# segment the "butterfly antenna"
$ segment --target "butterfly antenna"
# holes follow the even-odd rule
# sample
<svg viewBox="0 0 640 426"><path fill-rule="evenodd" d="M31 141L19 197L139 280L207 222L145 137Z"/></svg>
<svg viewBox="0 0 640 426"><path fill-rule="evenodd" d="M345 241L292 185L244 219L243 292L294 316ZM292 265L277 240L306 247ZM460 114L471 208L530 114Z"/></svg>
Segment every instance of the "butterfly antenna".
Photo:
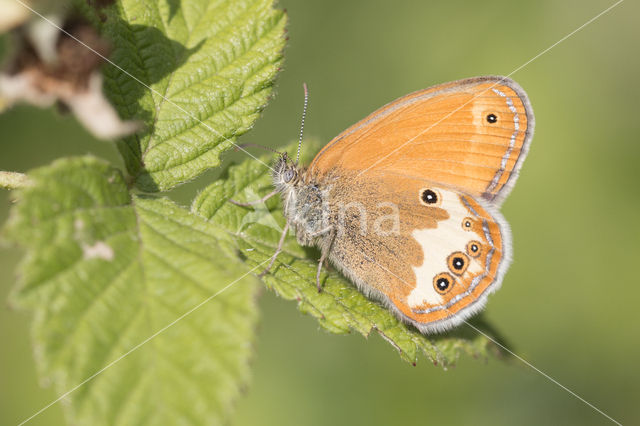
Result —
<svg viewBox="0 0 640 426"><path fill-rule="evenodd" d="M304 93L304 103L300 129L299 142L297 151L296 162L295 164L297 165L299 161L301 151L301 147L303 139L303 134L304 126L306 115L308 103L308 88L306 84L307 83L303 83Z"/></svg>

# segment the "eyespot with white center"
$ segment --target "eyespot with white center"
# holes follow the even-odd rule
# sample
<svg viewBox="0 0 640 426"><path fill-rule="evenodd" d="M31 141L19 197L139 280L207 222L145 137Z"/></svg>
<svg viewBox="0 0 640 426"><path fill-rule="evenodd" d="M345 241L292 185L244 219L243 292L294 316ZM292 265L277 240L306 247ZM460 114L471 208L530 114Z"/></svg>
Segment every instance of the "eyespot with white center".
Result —
<svg viewBox="0 0 640 426"><path fill-rule="evenodd" d="M451 272L457 275L462 275L466 270L469 264L469 260L467 256L463 253L458 251L451 254L447 259L447 263L449 268Z"/></svg>
<svg viewBox="0 0 640 426"><path fill-rule="evenodd" d="M430 188L424 188L420 190L420 201L423 205L432 206L436 206L441 204L442 198L438 191Z"/></svg>
<svg viewBox="0 0 640 426"><path fill-rule="evenodd" d="M481 248L482 246L480 242L476 241L471 241L466 245L466 250L468 255L475 258L476 257L480 256L481 252Z"/></svg>
<svg viewBox="0 0 640 426"><path fill-rule="evenodd" d="M436 291L440 294L445 294L450 291L453 286L455 282L454 278L450 274L446 273L440 273L435 276L433 280L433 284Z"/></svg>

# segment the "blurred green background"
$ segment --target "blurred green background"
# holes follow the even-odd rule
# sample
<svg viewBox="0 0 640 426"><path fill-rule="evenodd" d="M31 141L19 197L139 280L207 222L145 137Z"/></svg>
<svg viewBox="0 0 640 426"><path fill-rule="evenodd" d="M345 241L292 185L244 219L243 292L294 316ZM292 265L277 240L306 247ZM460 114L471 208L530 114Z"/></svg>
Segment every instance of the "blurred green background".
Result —
<svg viewBox="0 0 640 426"><path fill-rule="evenodd" d="M490 298L486 314L524 358L623 424L640 424L640 349L639 334L640 274L633 269L640 254L640 151L639 86L640 4L628 0L512 75L528 92L536 115L536 133L520 179L502 210L514 230L515 260L500 291ZM302 102L302 81L310 86L310 105L305 135L327 140L381 105L411 91L447 81L484 74L508 74L614 3L602 0L517 2L507 1L306 1L280 0L289 13L289 40L284 68L279 77L276 96L257 125L243 140L277 147L297 136ZM455 368L445 371L423 359L416 368L401 361L392 348L378 337L336 336L320 330L315 320L300 314L293 305L265 291L261 299L262 319L256 348L253 383L239 403L234 425L471 424L481 425L608 424L607 419L523 363L506 364L493 359L486 363L463 357ZM66 155L94 153L121 164L111 143L95 141L71 119L21 106L0 116L0 170L24 171ZM9 309L3 302L0 311L0 424L16 424L56 398L52 389L39 386L29 340L29 314ZM0 247L0 299L4 300L14 283L15 266L21 254L8 247ZM34 425L64 425L59 403L28 423ZM215 175L211 173L174 194L183 201ZM0 192L0 221L5 221L11 200L9 192Z"/></svg>

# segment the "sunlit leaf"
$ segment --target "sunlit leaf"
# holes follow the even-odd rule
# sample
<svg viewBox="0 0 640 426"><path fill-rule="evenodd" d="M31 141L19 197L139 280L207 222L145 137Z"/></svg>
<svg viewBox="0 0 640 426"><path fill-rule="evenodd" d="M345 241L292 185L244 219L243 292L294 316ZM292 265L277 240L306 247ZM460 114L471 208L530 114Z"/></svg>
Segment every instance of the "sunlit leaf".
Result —
<svg viewBox="0 0 640 426"><path fill-rule="evenodd" d="M114 48L110 58L119 67L109 66L105 71L105 91L124 119L144 120L146 130L125 139L118 144L129 172L140 189L147 191L163 191L195 178L204 171L220 164L220 155L232 146L236 138L250 129L269 99L274 78L281 64L286 17L283 11L273 8L273 0L214 0L165 1L120 0L116 6L103 12L106 16L104 29Z"/></svg>
<svg viewBox="0 0 640 426"><path fill-rule="evenodd" d="M72 424L113 425L217 424L228 418L234 402L249 378L248 368L257 317L255 299L257 287L247 268L238 261L233 242L217 227L166 199L135 196L129 192L120 171L92 157L57 160L53 165L29 172L31 184L19 192L6 231L7 237L28 249L21 269L19 288L12 297L17 304L34 310L33 342L40 372L45 382L54 383L57 394L62 394L106 368L65 398L68 416Z"/></svg>

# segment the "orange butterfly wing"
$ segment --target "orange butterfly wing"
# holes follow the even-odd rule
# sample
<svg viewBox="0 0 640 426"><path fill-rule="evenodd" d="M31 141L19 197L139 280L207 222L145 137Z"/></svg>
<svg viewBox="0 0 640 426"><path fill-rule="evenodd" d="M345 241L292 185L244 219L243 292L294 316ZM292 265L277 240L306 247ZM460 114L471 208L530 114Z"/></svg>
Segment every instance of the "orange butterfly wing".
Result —
<svg viewBox="0 0 640 426"><path fill-rule="evenodd" d="M477 77L439 85L407 95L385 106L344 131L321 150L310 165L310 172L319 176L336 167L348 170L357 170L359 174L371 173L387 175L396 174L440 183L473 196L481 197L498 204L507 196L514 183L528 149L533 133L534 122L532 109L525 93L518 84L505 77Z"/></svg>

